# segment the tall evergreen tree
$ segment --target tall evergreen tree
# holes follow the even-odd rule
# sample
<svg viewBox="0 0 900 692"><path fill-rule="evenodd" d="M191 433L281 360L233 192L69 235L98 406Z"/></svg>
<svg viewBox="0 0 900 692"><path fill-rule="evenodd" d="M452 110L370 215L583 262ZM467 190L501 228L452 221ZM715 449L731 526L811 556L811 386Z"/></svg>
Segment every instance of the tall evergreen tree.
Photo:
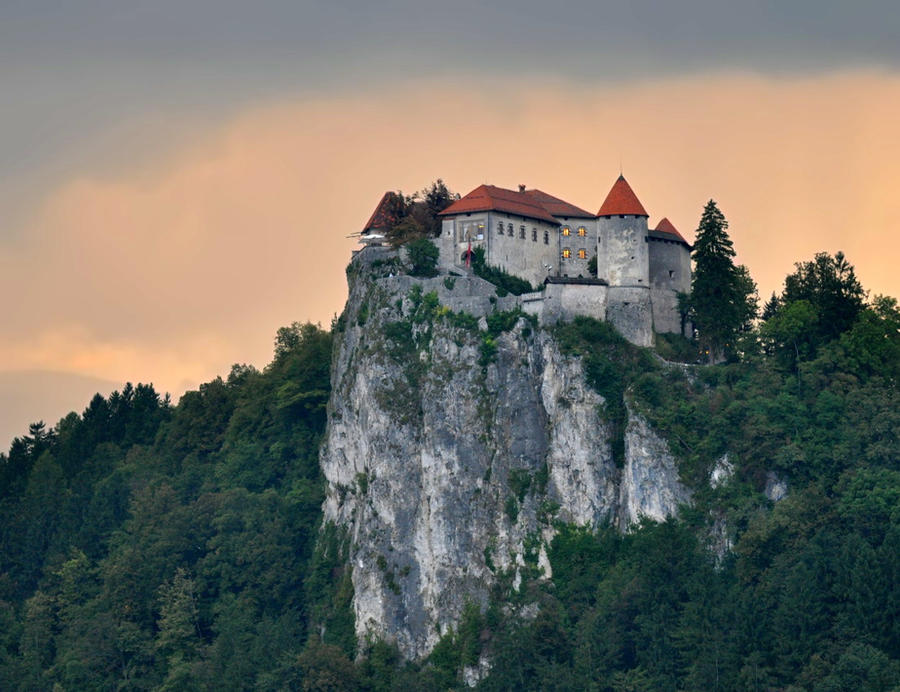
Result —
<svg viewBox="0 0 900 692"><path fill-rule="evenodd" d="M710 200L706 206L700 221L692 254L695 265L690 299L691 317L698 332L701 349L709 361L714 362L722 359L732 349L737 333L748 329L756 314L757 307L755 286L745 266L734 266L733 259L735 253L732 242L726 231L728 223L714 201Z"/></svg>

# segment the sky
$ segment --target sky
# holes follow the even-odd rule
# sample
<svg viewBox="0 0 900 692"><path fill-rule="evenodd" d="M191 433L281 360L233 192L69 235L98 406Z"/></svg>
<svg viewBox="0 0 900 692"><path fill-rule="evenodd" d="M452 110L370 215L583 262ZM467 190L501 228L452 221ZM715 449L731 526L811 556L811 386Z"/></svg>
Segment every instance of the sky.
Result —
<svg viewBox="0 0 900 692"><path fill-rule="evenodd" d="M655 222L665 215L691 240L705 202L713 197L725 214L740 262L747 264L765 299L796 263L823 251L844 251L870 294L900 295L896 219L900 218L900 13L888 2L561 2L382 2L84 1L77 3L7 0L0 5L0 421L0 448L39 418L52 425L69 410L81 411L96 390L105 394L127 382L150 382L174 398L242 362L265 367L277 328L300 320L328 325L346 298L344 270L355 242L345 236L359 230L386 189L415 192L439 177L461 194L485 182L512 188L522 182L595 211L621 169Z"/></svg>

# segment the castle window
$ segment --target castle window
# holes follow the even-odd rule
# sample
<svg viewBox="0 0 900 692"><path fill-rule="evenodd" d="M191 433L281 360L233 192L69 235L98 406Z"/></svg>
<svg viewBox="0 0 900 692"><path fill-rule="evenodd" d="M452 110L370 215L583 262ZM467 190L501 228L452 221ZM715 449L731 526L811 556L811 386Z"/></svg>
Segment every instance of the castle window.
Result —
<svg viewBox="0 0 900 692"><path fill-rule="evenodd" d="M562 258L567 259L571 258L571 249L569 248L563 248L562 253Z"/></svg>
<svg viewBox="0 0 900 692"><path fill-rule="evenodd" d="M564 226L562 229L562 234L565 238L566 237L570 236L571 232L570 228L568 226Z"/></svg>
<svg viewBox="0 0 900 692"><path fill-rule="evenodd" d="M486 228L484 223L477 223L477 229L476 238L479 240L484 240L485 234L485 228Z"/></svg>
<svg viewBox="0 0 900 692"><path fill-rule="evenodd" d="M586 259L587 257L587 251L584 249L579 249L577 253L579 259Z"/></svg>
<svg viewBox="0 0 900 692"><path fill-rule="evenodd" d="M669 270L668 272L670 280L672 278L674 278L674 272L673 270Z"/></svg>
<svg viewBox="0 0 900 692"><path fill-rule="evenodd" d="M499 235L503 235L503 224L501 221L497 226L497 234Z"/></svg>
<svg viewBox="0 0 900 692"><path fill-rule="evenodd" d="M585 237L586 235L586 229L584 226L580 226L577 231L578 236L581 237Z"/></svg>
<svg viewBox="0 0 900 692"><path fill-rule="evenodd" d="M532 241L535 242L537 241L537 230L536 228L532 228Z"/></svg>
<svg viewBox="0 0 900 692"><path fill-rule="evenodd" d="M547 245L549 244L549 234L546 230L544 233L543 240L544 244Z"/></svg>
<svg viewBox="0 0 900 692"><path fill-rule="evenodd" d="M520 239L525 239L526 228L523 224L523 226L520 226L520 236L519 234Z"/></svg>
<svg viewBox="0 0 900 692"><path fill-rule="evenodd" d="M512 222L507 225L508 235L511 237L515 236L514 235L514 228Z"/></svg>

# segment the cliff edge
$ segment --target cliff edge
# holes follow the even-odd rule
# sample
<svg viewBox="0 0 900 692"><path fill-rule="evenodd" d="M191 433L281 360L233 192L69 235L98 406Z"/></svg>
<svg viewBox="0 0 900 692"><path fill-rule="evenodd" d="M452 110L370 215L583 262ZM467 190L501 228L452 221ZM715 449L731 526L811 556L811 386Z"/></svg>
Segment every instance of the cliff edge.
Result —
<svg viewBox="0 0 900 692"><path fill-rule="evenodd" d="M525 580L547 578L553 571L545 550L559 522L595 527L612 523L623 531L643 517L661 521L691 499L665 442L626 400L627 424L612 420L604 397L587 385L581 357L566 353L553 334L517 308L509 309L492 284L472 276L441 276L423 279L406 276L398 254L383 249L358 254L348 269L350 290L333 361L329 421L321 459L328 486L323 519L346 530L352 573L356 630L360 641L372 636L395 642L404 656L416 659L428 654L442 635L455 626L467 602L484 606L497 580L506 580L517 590Z"/></svg>

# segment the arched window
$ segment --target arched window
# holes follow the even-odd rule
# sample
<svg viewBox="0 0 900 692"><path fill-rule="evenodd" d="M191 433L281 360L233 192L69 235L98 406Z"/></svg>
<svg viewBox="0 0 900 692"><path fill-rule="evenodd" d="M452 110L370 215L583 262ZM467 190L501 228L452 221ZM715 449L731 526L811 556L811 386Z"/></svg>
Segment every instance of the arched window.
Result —
<svg viewBox="0 0 900 692"><path fill-rule="evenodd" d="M570 236L571 232L571 231L570 227L566 226L565 225L562 229L562 236L566 237Z"/></svg>
<svg viewBox="0 0 900 692"><path fill-rule="evenodd" d="M587 257L587 251L584 249L579 249L577 253L579 259L586 259Z"/></svg>
<svg viewBox="0 0 900 692"><path fill-rule="evenodd" d="M567 259L571 258L571 249L569 248L563 248L562 253L562 258Z"/></svg>
<svg viewBox="0 0 900 692"><path fill-rule="evenodd" d="M581 237L585 237L586 235L586 229L584 226L580 226L577 231L578 236Z"/></svg>

